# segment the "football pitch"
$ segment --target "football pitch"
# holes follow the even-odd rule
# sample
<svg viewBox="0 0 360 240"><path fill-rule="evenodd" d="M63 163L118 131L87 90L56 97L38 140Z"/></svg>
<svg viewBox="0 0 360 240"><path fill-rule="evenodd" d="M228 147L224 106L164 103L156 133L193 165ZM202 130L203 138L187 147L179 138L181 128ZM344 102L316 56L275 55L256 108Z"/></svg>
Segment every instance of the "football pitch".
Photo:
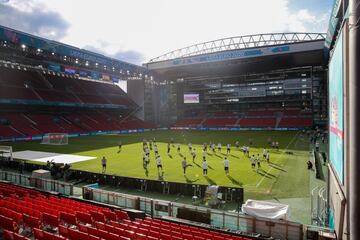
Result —
<svg viewBox="0 0 360 240"><path fill-rule="evenodd" d="M70 166L74 169L102 173L101 159L104 155L107 159L107 165L106 174L140 178L197 184L207 184L234 187L243 187L247 198L254 198L258 199L304 197L309 196L309 174L306 168L306 163L309 158L309 137L301 132L261 131L169 131L152 131L141 133L134 133L114 135L103 135L84 137L70 138L68 145L58 146L41 144L37 142L18 142L7 144L13 146L13 152L28 150L67 154L72 154L95 157L95 159L74 163ZM143 166L143 154L142 145L143 139L154 139L155 137L163 165L163 173L159 174L156 167L154 149L150 154L150 162L146 171ZM253 142L250 148L250 155L261 156L261 168L257 171L251 167L251 163L241 150L235 148L235 142L239 140L240 146L249 145L249 138ZM206 157L209 167L207 176L202 175L202 146L204 142L209 143L222 143L222 151L218 152L217 147L215 154L208 148L208 153ZM226 155L230 163L230 174L226 176L224 170L223 161ZM272 149L268 144L268 138L279 142L280 150ZM192 162L192 157L188 148L190 141L196 150L196 156L195 163ZM270 156L270 165L262 157L264 146L268 149ZM184 155L190 165L184 175L181 163ZM176 146L171 148L170 155L167 154L167 145L173 137ZM230 154L226 154L226 146L229 142L231 146ZM118 154L118 143L123 142L122 151ZM177 151L176 142L181 144L180 155Z"/></svg>

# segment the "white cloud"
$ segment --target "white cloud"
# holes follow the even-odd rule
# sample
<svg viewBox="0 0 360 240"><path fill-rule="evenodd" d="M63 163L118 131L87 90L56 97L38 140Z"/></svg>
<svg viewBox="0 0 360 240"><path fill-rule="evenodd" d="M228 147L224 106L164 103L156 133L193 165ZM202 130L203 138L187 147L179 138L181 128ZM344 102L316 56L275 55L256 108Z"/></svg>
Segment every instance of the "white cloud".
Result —
<svg viewBox="0 0 360 240"><path fill-rule="evenodd" d="M316 14L310 12L310 10L306 9L300 9L300 10L294 13L289 13L289 21L287 21L287 23L289 31L312 32L326 32L327 22L328 24L329 15L327 11L320 15L316 15Z"/></svg>
<svg viewBox="0 0 360 240"><path fill-rule="evenodd" d="M43 37L57 40L66 34L69 24L62 17L58 12L47 9L44 4L35 0L22 1L18 0L14 0L10 1L4 1L0 2L0 24L23 31Z"/></svg>
<svg viewBox="0 0 360 240"><path fill-rule="evenodd" d="M288 0L172 0L106 0L100 1L78 0L74 1L68 0L37 0L33 3L46 5L50 10L59 12L70 24L66 35L59 36L59 40L79 47L92 46L110 55L118 53L129 53L138 52L144 55L145 61L172 50L205 41L221 38L248 34L273 32L306 31L324 31L327 23L327 15L317 16L308 9L304 9L294 12L288 8Z"/></svg>

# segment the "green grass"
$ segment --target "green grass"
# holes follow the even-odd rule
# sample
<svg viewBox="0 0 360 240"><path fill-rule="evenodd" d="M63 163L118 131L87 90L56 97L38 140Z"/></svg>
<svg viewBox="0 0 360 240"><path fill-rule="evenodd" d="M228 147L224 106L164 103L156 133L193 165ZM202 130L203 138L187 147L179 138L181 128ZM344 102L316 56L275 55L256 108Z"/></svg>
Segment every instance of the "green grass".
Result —
<svg viewBox="0 0 360 240"><path fill-rule="evenodd" d="M36 142L11 143L15 151L28 150L74 154L97 157L96 159L72 164L71 168L95 172L101 172L101 157L105 155L108 160L106 173L124 176L148 179L155 179L178 182L205 184L214 184L224 186L245 187L245 198L267 199L280 198L305 197L309 196L309 179L306 165L309 155L309 139L296 132L260 131L242 131L238 132L224 131L205 132L201 131L153 131L155 132L136 133L116 135L97 136L73 138L69 139L69 145L61 146L42 145ZM250 161L240 151L235 149L234 144L237 139L241 145L247 145L250 138L253 138L253 145L250 149L250 154L262 155L263 147L267 145L268 137L280 142L280 151L270 150L270 157L272 164L268 165L263 161L261 171L257 174L251 167ZM150 162L147 173L143 168L142 161L142 138L155 138L158 144L159 152L162 158L164 172L162 176L158 175L153 152L151 152ZM171 148L171 157L167 155L167 144L172 136L176 142L181 142L181 154L187 158L189 164L192 159L187 145L190 141L196 149L197 155L194 167L187 168L187 174L183 175L181 164L182 157L177 152L175 148ZM210 154L206 157L210 167L207 178L202 175L201 163L202 142L222 142L223 148L222 153ZM225 176L223 165L226 150L225 145L230 142L232 146L231 154L227 157L230 161L230 176ZM117 153L119 140L123 143L122 153ZM292 151L294 155L288 155L284 151Z"/></svg>

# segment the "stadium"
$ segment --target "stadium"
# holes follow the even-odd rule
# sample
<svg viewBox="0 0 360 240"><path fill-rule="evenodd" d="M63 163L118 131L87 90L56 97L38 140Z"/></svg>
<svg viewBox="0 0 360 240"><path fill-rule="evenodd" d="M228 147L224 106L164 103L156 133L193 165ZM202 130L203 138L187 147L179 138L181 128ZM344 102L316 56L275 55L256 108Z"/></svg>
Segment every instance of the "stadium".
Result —
<svg viewBox="0 0 360 240"><path fill-rule="evenodd" d="M359 50L359 5L357 0L344 1L336 0L332 9L327 33L306 33L302 32L266 33L230 37L199 43L171 51L140 65L133 64L90 51L0 25L0 239L137 239L238 240L261 239L359 239L359 175L360 165L357 161L359 103L357 89ZM119 85L126 81L126 90Z"/></svg>

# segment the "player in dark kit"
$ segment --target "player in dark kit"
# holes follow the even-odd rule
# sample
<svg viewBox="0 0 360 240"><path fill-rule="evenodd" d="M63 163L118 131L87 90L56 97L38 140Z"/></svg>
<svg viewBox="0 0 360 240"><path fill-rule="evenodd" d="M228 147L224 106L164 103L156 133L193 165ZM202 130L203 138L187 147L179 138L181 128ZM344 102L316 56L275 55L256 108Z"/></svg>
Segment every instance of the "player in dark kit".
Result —
<svg viewBox="0 0 360 240"><path fill-rule="evenodd" d="M117 153L120 153L122 150L122 142L120 140L118 147L119 148Z"/></svg>
<svg viewBox="0 0 360 240"><path fill-rule="evenodd" d="M170 148L171 150L170 146L170 143L168 143L167 148L167 153L170 154Z"/></svg>

